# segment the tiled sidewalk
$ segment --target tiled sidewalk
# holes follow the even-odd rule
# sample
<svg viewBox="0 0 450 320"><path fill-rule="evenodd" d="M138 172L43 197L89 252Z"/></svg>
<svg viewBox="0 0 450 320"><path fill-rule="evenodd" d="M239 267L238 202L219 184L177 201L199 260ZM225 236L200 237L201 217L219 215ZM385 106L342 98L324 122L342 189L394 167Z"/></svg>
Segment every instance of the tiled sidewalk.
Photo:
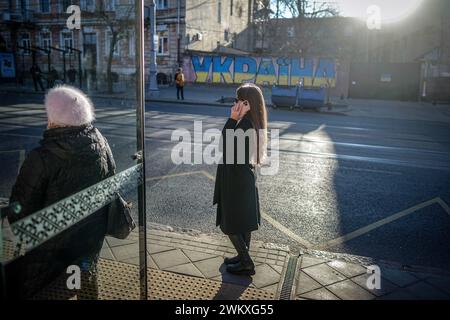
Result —
<svg viewBox="0 0 450 320"><path fill-rule="evenodd" d="M379 264L381 280L379 289L369 289L367 283L372 274L368 272L368 266L373 264L359 264L338 260L329 259L308 254L304 254L300 258L295 293L295 299L346 300L371 300L375 299L386 300L450 300L450 277L448 276L406 271L390 266Z"/></svg>
<svg viewBox="0 0 450 320"><path fill-rule="evenodd" d="M216 236L212 237L207 235L195 236L157 230L150 230L147 237L148 267L152 269L160 270L188 276L206 279L223 283L233 284L267 291L277 295L282 277L284 267L289 257L288 247L276 247L256 241L252 242L250 251L256 266L256 273L253 277L237 276L227 273L222 259L226 256L234 256L235 252L231 244L226 237ZM125 240L119 240L112 238L106 238L101 254L101 258L130 264L137 265L139 252L138 248L137 233L133 233Z"/></svg>
<svg viewBox="0 0 450 320"><path fill-rule="evenodd" d="M303 300L369 300L378 299L387 300L434 299L450 299L450 274L434 274L421 270L405 271L396 266L380 263L381 289L369 289L367 285L369 275L367 267L375 263L369 259L350 260L325 252L306 252L299 255L292 285L290 299ZM159 230L150 230L148 234L148 268L163 272L167 275L171 274L210 281L208 286L219 285L234 285L266 292L276 299L280 298L283 284L287 279L287 269L289 258L298 258L291 255L287 247L273 245L256 241L252 242L251 254L257 266L255 275L251 277L234 276L226 272L222 257L234 255L235 251L226 237L218 235L191 235ZM134 265L138 264L137 234L133 232L127 240L107 238L101 253L102 258ZM235 292L227 297L227 291L223 291L219 299L245 298L237 296ZM166 290L171 290L166 285Z"/></svg>

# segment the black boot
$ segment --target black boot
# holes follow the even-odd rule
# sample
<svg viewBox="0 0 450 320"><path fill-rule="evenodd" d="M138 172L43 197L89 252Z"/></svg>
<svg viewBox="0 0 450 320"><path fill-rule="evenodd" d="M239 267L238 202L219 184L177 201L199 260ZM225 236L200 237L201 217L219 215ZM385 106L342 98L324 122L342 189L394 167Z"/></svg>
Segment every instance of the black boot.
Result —
<svg viewBox="0 0 450 320"><path fill-rule="evenodd" d="M238 263L240 261L239 256L238 254L237 256L229 258L227 257L224 258L224 262L226 265ZM251 236L251 232L249 232L241 235L243 238L247 247L247 250L251 249L250 248Z"/></svg>
<svg viewBox="0 0 450 320"><path fill-rule="evenodd" d="M245 241L241 235L229 235L229 237L238 254L239 260L237 263L228 265L226 269L229 273L243 275L255 275L255 267L253 262L249 254Z"/></svg>

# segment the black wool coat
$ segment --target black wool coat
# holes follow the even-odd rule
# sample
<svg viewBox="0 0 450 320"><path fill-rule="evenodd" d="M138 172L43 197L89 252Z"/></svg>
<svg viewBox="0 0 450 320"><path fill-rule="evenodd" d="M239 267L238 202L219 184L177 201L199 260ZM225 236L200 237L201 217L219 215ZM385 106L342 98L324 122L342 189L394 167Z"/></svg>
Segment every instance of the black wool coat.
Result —
<svg viewBox="0 0 450 320"><path fill-rule="evenodd" d="M108 142L96 128L91 125L49 129L44 132L43 138L40 142L40 146L30 151L23 163L10 196L10 203L20 203L21 213L8 215L9 221L13 222L48 206L60 200L86 188L102 180L115 174L116 166Z"/></svg>
<svg viewBox="0 0 450 320"><path fill-rule="evenodd" d="M92 185L115 174L116 166L109 146L107 141L96 128L90 125L76 127L58 128L46 130L40 146L30 151L23 163L10 197L10 203L19 203L21 209L20 213L8 212L8 219L12 223ZM8 265L8 278L13 285L15 291L12 295L23 298L30 296L63 272L71 264L76 264L80 266L80 261L94 262L97 258L105 238L107 222L107 206L83 219L75 225L55 236L18 259ZM89 270L93 270L94 265L88 265Z"/></svg>
<svg viewBox="0 0 450 320"><path fill-rule="evenodd" d="M245 132L249 129L254 128L252 123L246 115L240 122L233 119L229 118L222 131L222 137L221 144L223 152L223 156L222 163L218 164L216 175L213 204L217 204L217 208L216 225L226 234L240 234L250 232L258 229L260 222L260 210L258 192L256 184L256 174L255 170L249 161L249 142L246 138L245 153L245 164L237 164L237 140L235 137L234 150L234 156L235 158L233 163L227 163L226 154L226 129L236 130L241 129Z"/></svg>

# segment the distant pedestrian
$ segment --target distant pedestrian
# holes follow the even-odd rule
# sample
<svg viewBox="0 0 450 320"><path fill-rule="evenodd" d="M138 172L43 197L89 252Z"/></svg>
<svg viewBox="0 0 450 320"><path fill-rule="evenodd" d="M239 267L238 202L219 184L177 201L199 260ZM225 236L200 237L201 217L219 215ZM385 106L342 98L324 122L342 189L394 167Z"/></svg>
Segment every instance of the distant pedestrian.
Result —
<svg viewBox="0 0 450 320"><path fill-rule="evenodd" d="M217 211L216 224L228 236L236 250L238 255L232 258L225 258L228 272L236 274L251 275L255 274L255 266L249 254L251 232L258 229L260 222L260 212L258 190L256 186L256 171L263 161L266 155L267 141L267 114L263 94L259 87L249 83L242 85L237 89L235 103L231 110L231 114L222 131L222 137L223 163L219 164L217 168L213 204L217 204ZM235 139L234 134L244 131L245 136L252 136L254 139ZM233 133L234 143L226 140L228 130ZM241 165L238 159L245 159ZM226 147L234 147L234 150L230 150ZM231 157L226 155L231 151ZM243 146L238 145L240 140ZM244 155L238 155L244 151Z"/></svg>
<svg viewBox="0 0 450 320"><path fill-rule="evenodd" d="M35 62L30 69L30 72L33 80L35 91L39 92L38 85L39 85L41 91L44 91L44 87L42 83L41 74L42 74L41 70L37 64Z"/></svg>
<svg viewBox="0 0 450 320"><path fill-rule="evenodd" d="M184 89L185 79L184 75L182 71L182 68L178 68L176 73L175 75L175 79L177 91L177 100L179 100L180 99L180 95L181 93L181 98L183 101L184 99Z"/></svg>
<svg viewBox="0 0 450 320"><path fill-rule="evenodd" d="M74 85L75 85L77 73L76 69L71 65L68 71L67 70L67 75L69 80L69 84Z"/></svg>
<svg viewBox="0 0 450 320"><path fill-rule="evenodd" d="M59 79L59 76L57 70L53 67L52 66L48 75L48 80L49 88L53 88L56 84Z"/></svg>

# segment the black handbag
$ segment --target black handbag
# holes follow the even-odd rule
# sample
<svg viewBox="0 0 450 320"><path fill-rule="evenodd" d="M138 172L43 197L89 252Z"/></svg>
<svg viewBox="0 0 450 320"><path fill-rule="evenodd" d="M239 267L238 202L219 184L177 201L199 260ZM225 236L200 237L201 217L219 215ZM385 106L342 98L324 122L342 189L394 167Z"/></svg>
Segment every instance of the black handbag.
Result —
<svg viewBox="0 0 450 320"><path fill-rule="evenodd" d="M131 203L127 203L121 196L118 192L115 199L109 204L108 211L108 217L107 230L106 235L119 239L126 239L133 229L135 229L136 225L131 215Z"/></svg>

